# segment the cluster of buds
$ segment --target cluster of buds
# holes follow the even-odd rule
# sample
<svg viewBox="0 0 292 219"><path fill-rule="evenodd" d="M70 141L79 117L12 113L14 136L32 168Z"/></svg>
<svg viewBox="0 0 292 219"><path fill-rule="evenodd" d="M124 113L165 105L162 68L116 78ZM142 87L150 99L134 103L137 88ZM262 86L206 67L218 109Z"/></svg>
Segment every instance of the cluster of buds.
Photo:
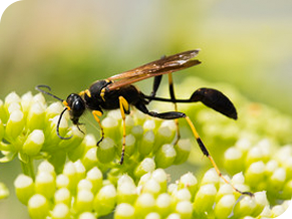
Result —
<svg viewBox="0 0 292 219"><path fill-rule="evenodd" d="M292 193L292 145L287 145L282 147L278 145L289 142L292 136L286 132L292 128L292 120L267 107L251 104L233 90L231 99L235 100L235 104L247 114L239 114L240 120L236 123L201 106L188 105L181 108L196 124L200 134L217 163L234 177L225 176L237 190L254 192L254 197L240 196L230 185L223 182L214 169L206 170L211 166L207 159L202 159L202 154L197 147L192 147L194 138L188 130L183 119L180 123L181 136L190 138L176 140L177 128L174 121L153 119L137 111L126 117L126 143L124 163L120 165L122 138L122 119L119 111L110 111L102 121L102 125L105 136L102 142L96 147L97 139L91 135L84 135L79 128L85 132L83 124L78 127L68 125L69 116L65 114L59 125L59 134L64 137L72 137L67 140L60 139L56 134L56 126L63 107L61 103L53 103L48 106L42 94L33 95L29 92L20 97L15 93L8 94L4 102L0 101L0 162L8 162L18 156L24 173L18 176L14 183L18 200L27 206L31 218L96 218L111 214L117 219L128 218L166 218L170 219L181 218L274 218L283 213L288 206ZM190 172L183 175L174 183L170 183L170 177L164 169L173 165L183 164L187 160L202 167L196 169L196 176ZM0 182L0 198L8 197L9 192L5 185ZM43 159L35 175L34 164L37 159ZM272 117L273 126L268 126L266 117Z"/></svg>
<svg viewBox="0 0 292 219"><path fill-rule="evenodd" d="M276 203L280 200L290 199L292 196L292 145L286 145L281 147L277 146L269 140L265 139L260 141L254 145L248 139L240 139L234 146L225 151L224 161L225 163L225 168L231 173L235 173L243 170L247 183L253 191L266 190L271 203Z"/></svg>
<svg viewBox="0 0 292 219"><path fill-rule="evenodd" d="M190 172L183 175L174 183L169 183L169 176L163 169L159 168L148 172L141 176L138 181L127 174L124 174L118 179L116 185L107 179L103 178L102 171L96 166L88 170L82 162L79 160L75 162L67 162L62 172L57 174L53 166L48 161L44 161L39 165L35 180L28 176L22 174L18 176L14 183L18 199L27 206L31 218L35 219L46 218L66 219L69 218L95 218L109 214L114 210L114 219L134 218L208 218L212 217L219 218L226 218L230 216L236 218L243 218L248 215L249 218L278 216L279 208L286 209L289 204L286 203L273 209L269 209L269 204L266 196L266 192L258 192L254 194L254 197L246 196L239 198L239 194L235 192L231 186L221 181L215 170L213 169L208 170L200 181ZM241 174L235 174L231 180L234 186L241 189L248 189L248 187L244 182L244 176Z"/></svg>

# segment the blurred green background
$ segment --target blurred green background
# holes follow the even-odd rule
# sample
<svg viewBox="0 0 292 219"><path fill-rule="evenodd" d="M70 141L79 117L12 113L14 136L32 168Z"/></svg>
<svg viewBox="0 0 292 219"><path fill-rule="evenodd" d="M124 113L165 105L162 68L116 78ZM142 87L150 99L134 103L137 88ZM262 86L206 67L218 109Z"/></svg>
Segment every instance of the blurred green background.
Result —
<svg viewBox="0 0 292 219"><path fill-rule="evenodd" d="M174 74L174 80L178 83L185 77L195 75L210 81L226 82L233 85L253 101L259 101L270 105L285 113L292 115L291 87L292 71L292 0L271 1L259 0L234 1L230 0L199 0L195 1L149 0L140 1L128 0L98 0L78 1L74 0L48 1L24 0L13 4L4 13L1 19L0 26L0 98L3 99L10 91L15 91L20 95L28 91L34 91L34 87L39 84L45 84L50 86L55 94L64 99L70 92L78 92L88 87L93 81L106 78L110 76L133 68L159 58L163 55L168 55L187 50L198 48L202 49L199 55L202 64L181 73ZM26 210L19 202L13 204L13 196L8 200L0 202L0 218L19 218L18 212L25 218ZM19 164L12 166L1 164L0 175L0 180L12 186L12 182L18 171ZM151 89L149 85L152 79L139 83L139 87L148 94ZM11 176L4 176L3 170L13 168Z"/></svg>

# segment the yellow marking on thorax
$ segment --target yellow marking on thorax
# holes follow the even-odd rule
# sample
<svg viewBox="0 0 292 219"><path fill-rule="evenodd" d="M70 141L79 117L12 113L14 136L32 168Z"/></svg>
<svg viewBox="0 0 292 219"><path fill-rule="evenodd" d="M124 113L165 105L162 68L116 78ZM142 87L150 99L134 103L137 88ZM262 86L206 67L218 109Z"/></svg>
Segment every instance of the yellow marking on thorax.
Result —
<svg viewBox="0 0 292 219"><path fill-rule="evenodd" d="M91 94L89 90L87 89L85 90L80 92L79 94L80 96L84 96L85 93L89 98L91 98Z"/></svg>

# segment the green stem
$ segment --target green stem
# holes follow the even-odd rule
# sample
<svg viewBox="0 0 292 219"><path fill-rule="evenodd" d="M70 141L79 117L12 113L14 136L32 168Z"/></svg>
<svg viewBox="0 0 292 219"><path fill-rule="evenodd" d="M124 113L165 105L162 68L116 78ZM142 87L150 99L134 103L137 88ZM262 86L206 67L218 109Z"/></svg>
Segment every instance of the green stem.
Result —
<svg viewBox="0 0 292 219"><path fill-rule="evenodd" d="M20 160L22 170L25 175L29 176L33 179L35 179L35 175L34 171L33 160L29 158L28 158L27 162L24 162Z"/></svg>

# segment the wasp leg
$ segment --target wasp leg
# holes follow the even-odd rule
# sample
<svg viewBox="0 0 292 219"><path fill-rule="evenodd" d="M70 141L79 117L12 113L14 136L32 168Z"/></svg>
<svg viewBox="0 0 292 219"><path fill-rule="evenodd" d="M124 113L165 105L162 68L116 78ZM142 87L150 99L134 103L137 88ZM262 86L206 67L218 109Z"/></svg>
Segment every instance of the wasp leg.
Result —
<svg viewBox="0 0 292 219"><path fill-rule="evenodd" d="M152 96L152 98L156 96L156 93L158 89L161 82L162 76L163 75L158 75L160 76L155 76L154 79L152 91L150 95L151 98ZM149 99L149 103L151 100L152 99Z"/></svg>
<svg viewBox="0 0 292 219"><path fill-rule="evenodd" d="M169 86L169 90L171 101L173 102L174 106L174 110L177 111L178 111L175 95L174 90L173 82L172 73L169 73L168 76ZM178 142L181 136L180 133L179 127L179 123L178 119L175 119L176 131L178 132L176 132L177 134L175 142L174 140L174 146Z"/></svg>
<svg viewBox="0 0 292 219"><path fill-rule="evenodd" d="M127 101L123 96L119 96L119 102L122 119L123 131L122 149L121 155L120 164L123 164L125 151L126 139L126 133L125 114L129 114L130 110L129 105Z"/></svg>
<svg viewBox="0 0 292 219"><path fill-rule="evenodd" d="M190 127L195 138L203 154L209 159L217 173L219 177L223 179L225 183L231 185L234 190L239 193L243 195L246 195L253 196L253 193L247 192L243 192L234 187L222 174L215 161L204 144L199 135L194 125L190 119L185 113L176 111L172 111L163 113L158 113L153 111L149 111L145 105L140 103L136 105L137 109L141 110L142 112L151 116L163 119L175 119L184 118L187 122Z"/></svg>
<svg viewBox="0 0 292 219"><path fill-rule="evenodd" d="M104 138L104 132L101 122L99 118L100 117L102 116L102 112L97 110L93 110L92 113L95 119L98 123L100 127L101 133L101 137L99 141L98 141L96 145L98 146L102 141Z"/></svg>
<svg viewBox="0 0 292 219"><path fill-rule="evenodd" d="M170 97L171 97L170 101L173 102L175 111L178 111L176 101L174 90L172 75L172 73L169 73L168 76L169 85L169 89ZM157 90L158 90L161 80L163 75L158 75L160 76L155 76L154 79L152 91L149 97L148 103L150 103L153 98L155 98ZM180 135L178 119L175 119L175 123L177 132L177 136L173 144L175 145L178 141L180 139Z"/></svg>

